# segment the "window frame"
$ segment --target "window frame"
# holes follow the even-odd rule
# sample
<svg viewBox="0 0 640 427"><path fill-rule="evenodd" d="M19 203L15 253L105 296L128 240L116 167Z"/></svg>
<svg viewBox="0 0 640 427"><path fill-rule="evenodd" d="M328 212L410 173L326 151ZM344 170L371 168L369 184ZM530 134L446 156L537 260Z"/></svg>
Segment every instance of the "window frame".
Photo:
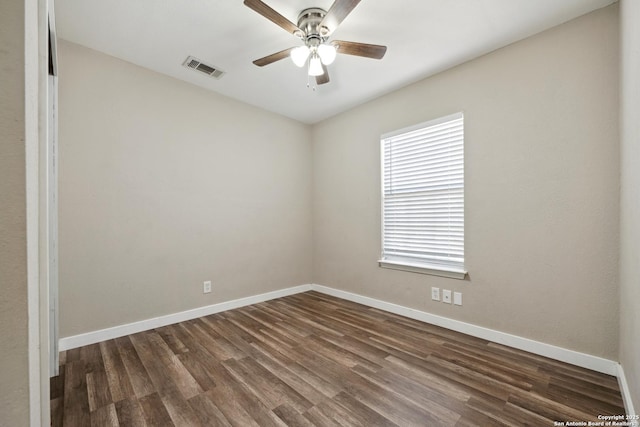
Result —
<svg viewBox="0 0 640 427"><path fill-rule="evenodd" d="M462 119L462 127L463 135L462 139L463 151L462 157L463 161L463 216L462 223L464 228L465 219L464 216L464 171L465 167L464 160L464 147L465 143L464 130L464 112L458 112L414 125L383 134L380 138L380 161L381 169L380 180L381 202L380 213L381 211L381 255L378 261L379 266L384 268L438 276L462 280L466 278L467 274L464 249L465 244L464 231L463 227L463 257L462 267L425 262L423 263L408 259L385 259L385 150L386 140L416 131L445 123L450 121Z"/></svg>

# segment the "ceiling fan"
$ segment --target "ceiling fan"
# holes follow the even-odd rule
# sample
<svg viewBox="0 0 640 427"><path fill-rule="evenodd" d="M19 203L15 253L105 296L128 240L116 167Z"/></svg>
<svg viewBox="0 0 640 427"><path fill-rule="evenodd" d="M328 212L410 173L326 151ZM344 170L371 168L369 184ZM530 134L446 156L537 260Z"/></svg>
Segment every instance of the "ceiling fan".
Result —
<svg viewBox="0 0 640 427"><path fill-rule="evenodd" d="M327 12L320 8L308 8L299 13L297 26L260 0L244 0L245 5L302 40L305 45L289 48L253 61L255 65L262 67L290 56L294 63L299 67L308 66L308 75L315 77L317 85L325 84L330 81L327 68L334 60L337 53L376 59L382 59L387 50L385 46L337 40L329 41L331 35L346 17L358 4L361 0L336 0Z"/></svg>

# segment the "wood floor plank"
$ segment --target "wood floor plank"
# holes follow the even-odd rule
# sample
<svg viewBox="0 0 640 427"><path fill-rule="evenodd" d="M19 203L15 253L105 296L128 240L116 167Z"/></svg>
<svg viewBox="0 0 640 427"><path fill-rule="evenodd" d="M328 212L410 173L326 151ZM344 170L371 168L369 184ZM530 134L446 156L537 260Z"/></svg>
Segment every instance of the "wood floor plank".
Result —
<svg viewBox="0 0 640 427"><path fill-rule="evenodd" d="M597 414L584 412L580 409L574 408L533 393L522 393L511 394L508 398L508 402L520 407L531 411L551 420L569 420L592 421L597 421Z"/></svg>
<svg viewBox="0 0 640 427"><path fill-rule="evenodd" d="M59 375L50 378L50 399L53 400L64 396L64 385L65 375L64 373L65 369L62 363L59 368Z"/></svg>
<svg viewBox="0 0 640 427"><path fill-rule="evenodd" d="M353 413L342 405L338 404L334 398L332 399L328 399L317 405L314 409L318 409L320 414L340 426L352 426L354 427L364 425L358 420L362 418L362 415L358 413ZM367 407L358 402L358 404L366 408ZM389 421L385 422L389 424Z"/></svg>
<svg viewBox="0 0 640 427"><path fill-rule="evenodd" d="M78 348L70 349L66 351L64 356L65 360L65 364L69 362L82 360L81 359L81 351L82 347Z"/></svg>
<svg viewBox="0 0 640 427"><path fill-rule="evenodd" d="M177 355L187 351L187 349L185 346L177 337L172 331L169 326L158 328L157 327L156 331L162 338L173 353Z"/></svg>
<svg viewBox="0 0 640 427"><path fill-rule="evenodd" d="M330 417L326 415L320 410L319 405L316 405L306 412L303 416L311 422L314 426L327 427L340 427L340 425L337 421Z"/></svg>
<svg viewBox="0 0 640 427"><path fill-rule="evenodd" d="M87 372L91 372L102 367L103 367L102 356L101 352L100 345L96 343L97 344L91 344L80 348L80 359L85 362L85 368Z"/></svg>
<svg viewBox="0 0 640 427"><path fill-rule="evenodd" d="M86 374L85 363L80 359L69 361L65 364L65 381L63 411L63 425L68 426L90 426L90 413L86 380Z"/></svg>
<svg viewBox="0 0 640 427"><path fill-rule="evenodd" d="M139 399L140 405L142 409L145 422L149 427L165 427L175 426L158 393L153 393Z"/></svg>
<svg viewBox="0 0 640 427"><path fill-rule="evenodd" d="M518 417L512 416L513 412L509 412L505 411L507 403L498 399L483 399L472 397L466 404L467 408L471 409L500 424L511 426L519 426L525 424L522 416ZM540 416L535 425L552 425L553 421Z"/></svg>
<svg viewBox="0 0 640 427"><path fill-rule="evenodd" d="M601 402L609 404L619 408L623 407L623 403L620 398L620 393L610 388L576 379L566 380L563 377L555 376L548 380L549 388L554 386L568 390L581 396L597 400Z"/></svg>
<svg viewBox="0 0 640 427"><path fill-rule="evenodd" d="M114 402L122 400L135 395L135 393L128 376L116 344L114 340L110 340L99 343L100 348L111 395Z"/></svg>
<svg viewBox="0 0 640 427"><path fill-rule="evenodd" d="M471 390L463 384L451 381L447 378L429 370L423 369L410 361L403 360L394 356L390 356L386 359L394 366L394 371L403 376L409 378L413 378L423 383L428 384L435 389L453 399L461 401L466 401L470 398L472 394Z"/></svg>
<svg viewBox="0 0 640 427"><path fill-rule="evenodd" d="M62 352L60 360L60 376L50 379L52 426L265 426L460 426L534 426L553 425L553 421L594 421L599 416L625 413L616 378L512 348L316 292L306 292Z"/></svg>
<svg viewBox="0 0 640 427"><path fill-rule="evenodd" d="M316 388L309 383L304 376L300 376L295 373L287 366L279 362L276 358L272 357L273 353L269 353L269 349L264 349L259 346L254 344L253 346L257 351L251 354L254 360L302 396L311 403L316 404L325 399L325 396Z"/></svg>
<svg viewBox="0 0 640 427"><path fill-rule="evenodd" d="M225 386L223 387L218 387L205 393L205 394L220 410L232 426L237 427L260 427L257 423L245 409L241 403L236 399L232 389Z"/></svg>
<svg viewBox="0 0 640 427"><path fill-rule="evenodd" d="M522 427L516 425L506 424L493 418L486 416L486 415L471 408L467 408L462 412L461 417L455 426L458 427ZM549 423L545 423L540 426L535 427L547 426Z"/></svg>
<svg viewBox="0 0 640 427"><path fill-rule="evenodd" d="M99 369L86 373L87 388L88 398L90 411L94 411L112 403L112 400L107 377L106 373L104 369Z"/></svg>
<svg viewBox="0 0 640 427"><path fill-rule="evenodd" d="M269 329L280 319L262 311L255 306L250 306L248 307L243 307L236 310L235 309L235 313L243 315L262 325L262 327Z"/></svg>
<svg viewBox="0 0 640 427"><path fill-rule="evenodd" d="M212 426L231 427L231 425L219 408L211 401L207 395L203 393L190 399L189 403L199 418L203 426Z"/></svg>
<svg viewBox="0 0 640 427"><path fill-rule="evenodd" d="M309 350L317 352L343 366L350 368L357 366L362 366L374 372L381 369L382 365L374 363L363 357L331 342L330 339L326 339L312 335L307 341Z"/></svg>
<svg viewBox="0 0 640 427"><path fill-rule="evenodd" d="M160 397L171 419L176 426L190 426L199 427L201 426L199 418L196 412L189 404L182 393L175 389L166 392Z"/></svg>
<svg viewBox="0 0 640 427"><path fill-rule="evenodd" d="M64 396L59 397L55 398L50 401L51 421L51 427L63 427L63 419L64 411L63 407L64 403Z"/></svg>
<svg viewBox="0 0 640 427"><path fill-rule="evenodd" d="M386 426L391 427L397 425L382 415L361 402L348 393L344 391L335 396L334 402L346 410L346 412L352 416L356 425L371 426Z"/></svg>
<svg viewBox="0 0 640 427"><path fill-rule="evenodd" d="M596 390L600 393L610 393L612 396L619 397L619 385L616 377L602 374L594 375L594 372L586 371L581 368L571 366L567 367L550 367L546 362L540 365L539 371L548 375L553 382L557 383L561 382L583 390Z"/></svg>
<svg viewBox="0 0 640 427"><path fill-rule="evenodd" d="M202 341L197 337L197 333L192 326L183 323L181 324L171 326L174 334L179 337L188 349L188 353L192 356L200 355L204 358L210 358L214 361L219 362L219 358L215 356L216 352L211 352L209 347L206 347Z"/></svg>
<svg viewBox="0 0 640 427"><path fill-rule="evenodd" d="M158 358L164 367L166 373L172 380L176 387L180 392L184 399L188 399L197 395L203 392L201 387L185 367L177 356L173 353L165 342L158 333L148 333L147 338L149 342L154 348L155 357Z"/></svg>
<svg viewBox="0 0 640 427"><path fill-rule="evenodd" d="M275 323L284 321L288 318L288 314L275 310L272 305L272 301L268 301L262 302L252 306L271 316L275 319L277 319Z"/></svg>
<svg viewBox="0 0 640 427"><path fill-rule="evenodd" d="M598 407L605 412L602 414L619 414L624 413L624 408L618 405L613 405L598 399L597 396L587 395L566 387L549 384L545 391L537 393L541 396L577 409L581 411L589 413L593 407Z"/></svg>
<svg viewBox="0 0 640 427"><path fill-rule="evenodd" d="M227 390L227 398L231 396L258 425L270 427L273 426L283 426L284 424L271 409L265 401L267 400L265 396L252 392L251 388L244 382L235 380L233 374L225 367L221 372L222 376L227 378L222 381L226 384ZM235 361L228 361L223 363L235 363Z"/></svg>
<svg viewBox="0 0 640 427"><path fill-rule="evenodd" d="M371 345L352 336L347 336L337 337L333 336L329 337L325 335L322 339L335 345L343 349L351 352L377 366L386 366L385 358L389 356L389 353Z"/></svg>
<svg viewBox="0 0 640 427"><path fill-rule="evenodd" d="M427 363L431 365L433 369L442 373L449 378L459 382L479 391L506 401L506 399L510 394L522 390L517 387L505 382L497 380L485 374L455 363L450 362L434 355L430 355L427 359Z"/></svg>
<svg viewBox="0 0 640 427"><path fill-rule="evenodd" d="M139 398L144 397L156 391L146 369L142 363L139 356L132 343L130 337L122 337L115 340L122 362L133 390L134 395Z"/></svg>
<svg viewBox="0 0 640 427"><path fill-rule="evenodd" d="M345 391L354 398L367 406L371 408L375 408L377 412L387 419L400 426L413 425L439 425L439 420L435 415L412 403L405 397L395 393L390 393L381 387L370 382L354 381L347 386Z"/></svg>
<svg viewBox="0 0 640 427"><path fill-rule="evenodd" d="M115 407L113 403L99 408L91 413L91 427L119 427L118 416Z"/></svg>
<svg viewBox="0 0 640 427"><path fill-rule="evenodd" d="M202 319L207 323L209 328L225 337L225 338L235 349L233 358L241 358L246 356L251 350L250 344L254 341L254 338L243 330L227 320L222 320L209 316L209 317Z"/></svg>
<svg viewBox="0 0 640 427"><path fill-rule="evenodd" d="M331 398L333 397L343 390L343 388L340 384L331 382L331 380L322 375L312 368L309 368L299 363L295 363L289 366L290 370L310 384L320 393L327 397Z"/></svg>
<svg viewBox="0 0 640 427"><path fill-rule="evenodd" d="M408 400L424 409L437 418L439 422L445 425L454 425L461 416L451 407L458 409L464 402L456 402L448 407L444 406L436 401L443 397L432 390L410 379L391 375L384 375L384 372L380 372L374 373L366 369L360 368L356 368L356 372L373 383L390 393L397 393L403 396Z"/></svg>
<svg viewBox="0 0 640 427"><path fill-rule="evenodd" d="M183 398L188 399L202 392L202 390L195 380L179 361L177 357L171 352L166 344L156 332L132 334L130 338L150 378L160 396L171 395L176 391L180 391Z"/></svg>
<svg viewBox="0 0 640 427"><path fill-rule="evenodd" d="M121 427L143 427L147 425L141 405L137 398L129 398L116 402L115 407L119 423Z"/></svg>
<svg viewBox="0 0 640 427"><path fill-rule="evenodd" d="M333 328L323 325L323 323L306 316L308 313L299 309L292 304L287 305L281 300L275 303L281 306L283 310L291 312L294 316L288 321L292 324L298 325L302 331L308 331L309 334L313 333L320 334L326 333L340 336L344 334Z"/></svg>
<svg viewBox="0 0 640 427"><path fill-rule="evenodd" d="M314 424L290 406L286 404L283 404L273 409L273 411L287 426L294 427L313 427Z"/></svg>
<svg viewBox="0 0 640 427"><path fill-rule="evenodd" d="M524 390L530 390L534 387L530 376L501 364L493 363L478 357L470 356L444 348L436 350L432 354L433 356L446 361L472 370L496 380Z"/></svg>
<svg viewBox="0 0 640 427"><path fill-rule="evenodd" d="M184 327L191 336L197 340L199 344L203 347L217 359L223 361L234 357L234 352L230 352L226 347L220 345L221 339L211 335L216 333L215 331L207 326L204 322L197 322L193 321Z"/></svg>
<svg viewBox="0 0 640 427"><path fill-rule="evenodd" d="M529 378L533 377L548 380L549 375L540 371L540 365L528 359L520 358L515 354L497 351L486 343L480 344L475 342L472 344L450 341L448 341L443 344L442 348L451 351L470 357L482 360L487 363L505 367L511 367Z"/></svg>
<svg viewBox="0 0 640 427"><path fill-rule="evenodd" d="M289 328L285 322L280 322L273 324L272 329L282 335L298 343L302 340L308 335L304 336L297 333L293 329Z"/></svg>
<svg viewBox="0 0 640 427"><path fill-rule="evenodd" d="M196 356L190 352L180 353L177 357L195 380L203 391L207 391L215 387L215 382L209 375L206 368L200 363Z"/></svg>
<svg viewBox="0 0 640 427"><path fill-rule="evenodd" d="M229 360L223 364L237 377L241 377L246 384L260 396L270 409L274 409L279 406L286 404L296 409L299 413L303 413L313 405L310 402L295 390L275 375L248 356L247 358L239 360Z"/></svg>
<svg viewBox="0 0 640 427"><path fill-rule="evenodd" d="M540 426L548 424L551 424L548 419L540 415L515 405L509 402L508 401L504 407L504 412L509 418L517 421L517 425L528 426Z"/></svg>

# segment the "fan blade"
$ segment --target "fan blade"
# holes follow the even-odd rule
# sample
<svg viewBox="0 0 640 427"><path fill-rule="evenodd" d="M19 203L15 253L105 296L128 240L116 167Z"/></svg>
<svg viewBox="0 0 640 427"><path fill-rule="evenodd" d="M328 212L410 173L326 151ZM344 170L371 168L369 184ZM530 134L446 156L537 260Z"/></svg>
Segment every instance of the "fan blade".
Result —
<svg viewBox="0 0 640 427"><path fill-rule="evenodd" d="M327 67L323 64L322 63L322 68L324 72L322 75L316 76L316 81L317 85L322 85L328 83L329 83L330 80Z"/></svg>
<svg viewBox="0 0 640 427"><path fill-rule="evenodd" d="M382 59L386 52L387 48L386 46L344 41L340 41L336 40L331 43L336 47L338 53L358 56L376 59Z"/></svg>
<svg viewBox="0 0 640 427"><path fill-rule="evenodd" d="M293 47L286 49L281 51L253 61L254 64L261 67L268 65L272 63L288 57L290 56L290 52L295 48Z"/></svg>
<svg viewBox="0 0 640 427"><path fill-rule="evenodd" d="M283 16L260 0L244 0L244 4L261 15L270 20L287 31L292 34L300 33L301 31L298 27Z"/></svg>
<svg viewBox="0 0 640 427"><path fill-rule="evenodd" d="M328 29L328 34L336 30L339 25L354 8L358 5L361 0L335 0L335 1L321 22L320 27L324 27Z"/></svg>

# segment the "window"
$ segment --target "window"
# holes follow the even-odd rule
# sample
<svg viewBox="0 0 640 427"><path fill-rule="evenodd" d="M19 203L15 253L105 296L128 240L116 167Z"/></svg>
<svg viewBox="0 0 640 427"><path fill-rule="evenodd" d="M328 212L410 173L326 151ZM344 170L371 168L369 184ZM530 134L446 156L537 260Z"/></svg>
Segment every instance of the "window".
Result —
<svg viewBox="0 0 640 427"><path fill-rule="evenodd" d="M463 114L459 113L384 135L381 139L382 180L382 258L378 263L383 267L463 279L466 274L464 267L464 137Z"/></svg>

